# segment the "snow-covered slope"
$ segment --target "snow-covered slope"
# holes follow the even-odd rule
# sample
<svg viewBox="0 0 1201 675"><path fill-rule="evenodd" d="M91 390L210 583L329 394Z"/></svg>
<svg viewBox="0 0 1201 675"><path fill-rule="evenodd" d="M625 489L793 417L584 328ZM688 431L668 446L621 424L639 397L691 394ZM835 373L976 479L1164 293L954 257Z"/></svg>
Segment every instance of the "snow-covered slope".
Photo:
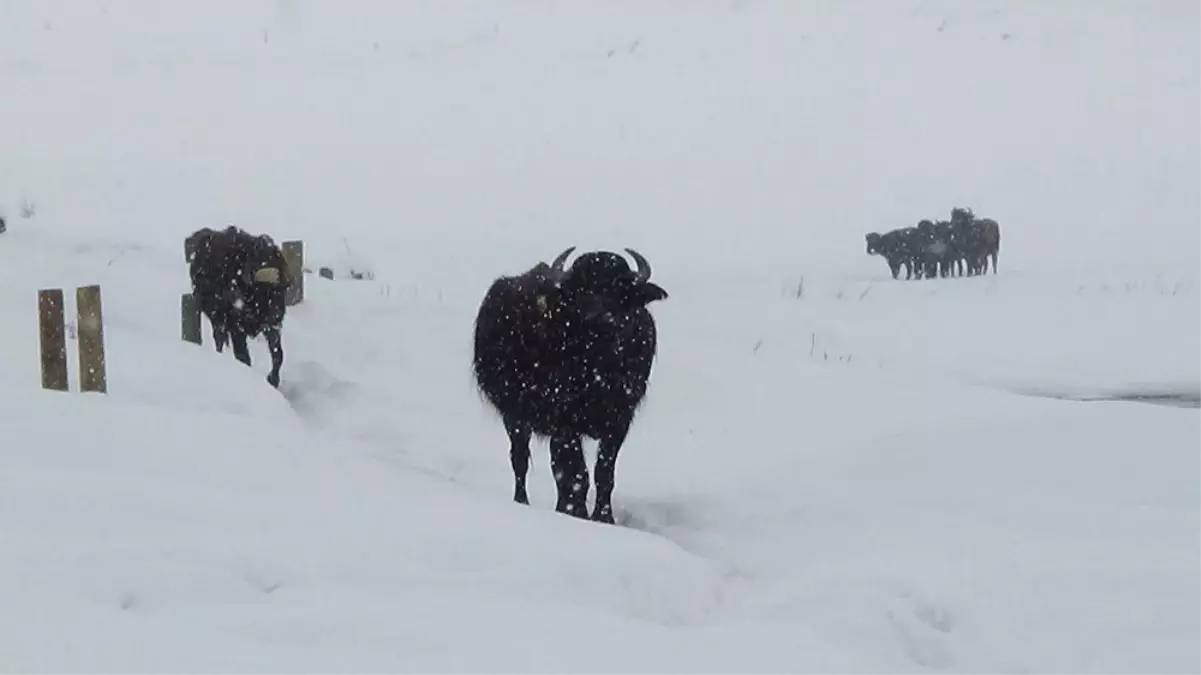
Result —
<svg viewBox="0 0 1201 675"><path fill-rule="evenodd" d="M1201 440L1196 409L1052 398L1201 393L1199 10L1192 2L787 2L313 1L156 3L0 2L0 214L0 399L6 439L0 457L0 669L17 671L930 672L1195 672L1201 669ZM517 271L570 246L642 250L673 297L655 307L662 344L648 400L621 456L615 501L620 528L557 516L545 448L535 449L530 508L513 505L504 430L471 386L469 338L475 307L492 276ZM372 281L308 279L306 302L289 311L281 392L265 385L266 347L254 344L255 368L179 340L178 301L187 284L180 240L197 227L230 224L305 242L309 265L373 271ZM863 249L863 234L946 215L959 204L1002 223L1001 274L973 279L896 282ZM88 283L103 285L110 394L101 396L38 390L35 290Z"/></svg>

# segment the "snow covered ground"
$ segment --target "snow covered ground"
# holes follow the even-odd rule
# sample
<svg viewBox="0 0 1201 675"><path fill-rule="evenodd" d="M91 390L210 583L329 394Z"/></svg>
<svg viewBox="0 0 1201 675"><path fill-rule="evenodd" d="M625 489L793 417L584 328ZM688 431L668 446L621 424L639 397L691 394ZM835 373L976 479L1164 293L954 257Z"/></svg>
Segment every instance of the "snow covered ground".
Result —
<svg viewBox="0 0 1201 675"><path fill-rule="evenodd" d="M204 2L0 0L0 214L0 410L0 671L174 672L1201 672L1201 435L1196 408L1063 398L1201 393L1201 129L1201 10L1194 2L695 1L410 0L208 0ZM569 247L642 250L673 297L655 306L662 344L647 403L620 458L615 501L620 528L557 516L545 447L535 449L529 509L512 504L506 437L469 380L471 319L488 282ZM266 386L266 346L253 344L254 369L179 340L178 302L187 285L181 239L198 227L231 224L305 243L310 266L373 271L372 281L307 279L307 300L288 314L282 394ZM957 205L1002 223L1000 275L904 283L864 253L863 235L947 215ZM38 389L35 290L93 283L103 285L110 394L57 394Z"/></svg>

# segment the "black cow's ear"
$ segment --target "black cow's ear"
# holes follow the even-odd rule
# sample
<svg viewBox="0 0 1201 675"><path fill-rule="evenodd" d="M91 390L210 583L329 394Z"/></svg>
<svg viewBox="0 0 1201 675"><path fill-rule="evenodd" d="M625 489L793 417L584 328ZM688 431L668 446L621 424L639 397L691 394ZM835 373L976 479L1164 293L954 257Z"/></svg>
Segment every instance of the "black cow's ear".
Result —
<svg viewBox="0 0 1201 675"><path fill-rule="evenodd" d="M669 296L666 290L653 282L646 282L641 287L642 304L648 304L651 302L667 299Z"/></svg>

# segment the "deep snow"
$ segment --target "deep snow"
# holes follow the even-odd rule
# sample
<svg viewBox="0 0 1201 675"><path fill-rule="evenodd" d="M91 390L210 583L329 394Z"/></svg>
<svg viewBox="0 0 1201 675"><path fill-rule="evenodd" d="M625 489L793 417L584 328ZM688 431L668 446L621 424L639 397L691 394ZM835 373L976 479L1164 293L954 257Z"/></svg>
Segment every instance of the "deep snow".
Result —
<svg viewBox="0 0 1201 675"><path fill-rule="evenodd" d="M0 243L0 400L6 413L0 503L0 669L18 671L1198 672L1201 668L1201 440L1196 409L1054 398L1201 391L1201 315L1198 304L1201 197L1201 10L1192 2L733 2L367 1L28 3L0 1L0 209L10 225ZM492 276L518 271L567 247L642 250L673 297L655 307L662 344L646 405L621 456L615 500L620 528L557 516L545 447L534 450L530 509L513 505L504 430L470 385L469 338L475 307ZM179 341L178 302L187 285L180 240L197 227L230 224L306 242L309 266L373 271L373 281L307 279L307 301L288 313L282 395L265 385L266 347L254 344L255 368ZM958 204L1002 223L1000 275L969 279L897 282L863 248L863 234L946 215ZM35 290L88 283L103 285L110 395L56 394L37 390Z"/></svg>

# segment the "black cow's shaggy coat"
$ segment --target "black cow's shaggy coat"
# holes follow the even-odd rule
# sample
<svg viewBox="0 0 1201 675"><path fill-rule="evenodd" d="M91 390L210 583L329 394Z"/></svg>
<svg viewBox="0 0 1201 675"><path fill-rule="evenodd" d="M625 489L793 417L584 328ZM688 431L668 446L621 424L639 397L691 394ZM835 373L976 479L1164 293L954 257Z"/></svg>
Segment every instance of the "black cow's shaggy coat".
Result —
<svg viewBox="0 0 1201 675"><path fill-rule="evenodd" d="M266 337L272 358L272 369L267 378L271 386L278 387L284 355L281 336L282 325L286 310L286 291L292 282L281 250L268 235L255 236L233 226L221 231L204 228L192 234L188 239L190 274L194 296L202 313L209 318L217 351L222 352L227 341L232 344L235 357L246 365L251 365L247 340L262 334Z"/></svg>
<svg viewBox="0 0 1201 675"><path fill-rule="evenodd" d="M596 496L592 520L613 523L611 500L617 456L646 390L656 350L656 324L646 305L669 297L666 291L649 280L651 265L636 251L626 249L638 266L633 272L623 257L611 252L583 253L566 272L563 265L573 250L571 246L550 264L540 263L522 275L501 277L491 285L480 307L475 324L473 367L477 385L490 404L500 413L510 442L511 462L515 480L514 501L528 505L526 484L531 436L549 437L558 498L556 510L586 519L589 475L582 448L583 435L599 440L595 472Z"/></svg>

